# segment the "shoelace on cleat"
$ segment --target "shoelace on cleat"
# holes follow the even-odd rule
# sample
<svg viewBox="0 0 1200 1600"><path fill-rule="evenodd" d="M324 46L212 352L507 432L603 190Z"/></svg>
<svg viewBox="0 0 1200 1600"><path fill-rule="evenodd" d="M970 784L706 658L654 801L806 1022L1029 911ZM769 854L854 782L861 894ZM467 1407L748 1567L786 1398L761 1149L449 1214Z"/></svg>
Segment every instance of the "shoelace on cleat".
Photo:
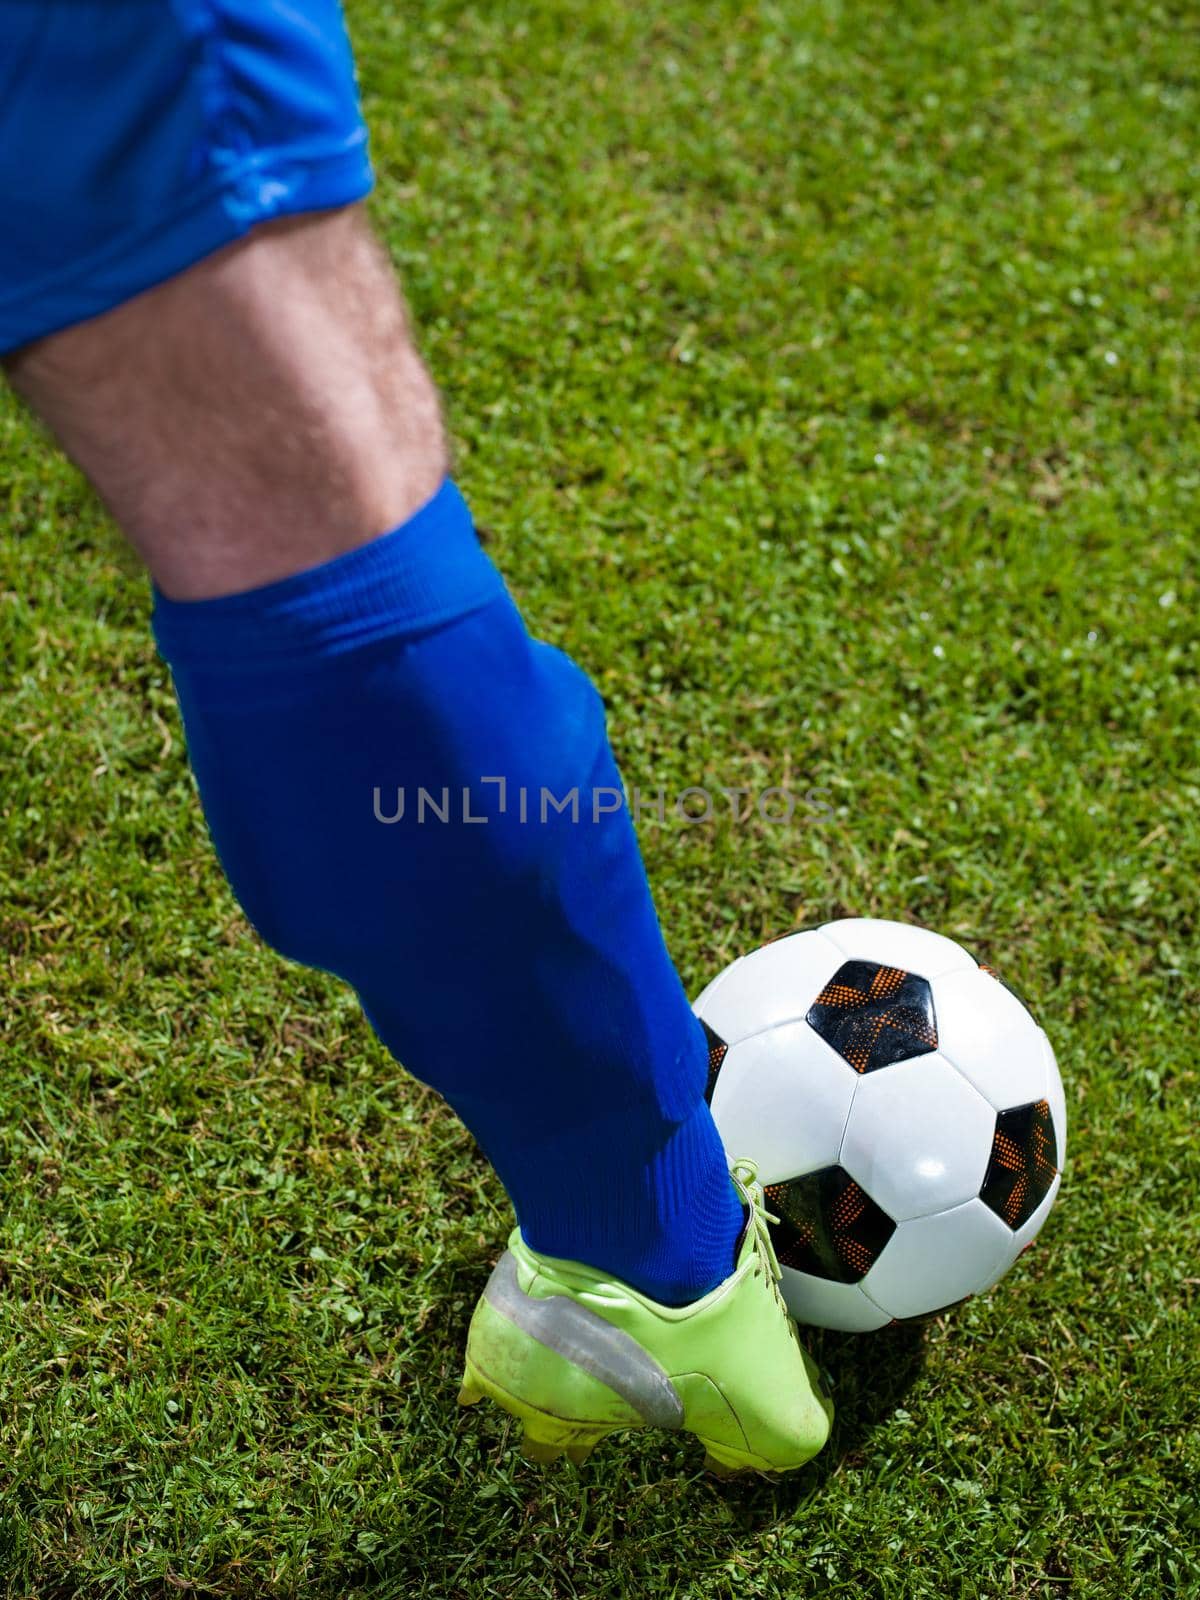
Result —
<svg viewBox="0 0 1200 1600"><path fill-rule="evenodd" d="M738 1158L731 1167L731 1174L746 1197L750 1209L749 1227L753 1230L756 1258L755 1272L760 1271L757 1263L765 1259L770 1270L771 1286L776 1301L790 1322L791 1318L779 1288L781 1269L771 1237L769 1224L778 1224L780 1218L767 1211L763 1188L758 1179L757 1163L748 1158Z"/></svg>

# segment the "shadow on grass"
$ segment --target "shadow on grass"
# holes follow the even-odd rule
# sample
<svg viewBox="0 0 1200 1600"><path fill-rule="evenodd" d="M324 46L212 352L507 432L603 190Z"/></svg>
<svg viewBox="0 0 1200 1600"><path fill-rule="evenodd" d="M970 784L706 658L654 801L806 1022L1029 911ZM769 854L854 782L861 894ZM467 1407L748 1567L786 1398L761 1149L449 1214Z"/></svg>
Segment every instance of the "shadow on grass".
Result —
<svg viewBox="0 0 1200 1600"><path fill-rule="evenodd" d="M911 1321L871 1334L842 1334L832 1331L813 1331L808 1338L812 1355L829 1380L836 1411L834 1432L823 1458L831 1464L822 1473L823 1478L860 1449L875 1429L895 1412L924 1370L926 1347L926 1324Z"/></svg>
<svg viewBox="0 0 1200 1600"><path fill-rule="evenodd" d="M368 1530L381 1546L378 1556L343 1562L308 1591L314 1600L354 1595L355 1600L420 1600L470 1594L484 1568L505 1594L582 1594L572 1585L580 1562L614 1574L614 1593L654 1592L656 1575L695 1557L695 1517L703 1517L705 1504L724 1503L723 1521L710 1529L710 1556L730 1553L744 1538L800 1515L838 1471L862 1459L872 1433L890 1419L923 1372L925 1327L913 1323L864 1337L805 1329L805 1340L835 1399L835 1430L825 1450L806 1469L774 1480L753 1475L721 1481L698 1471L701 1452L695 1440L657 1433L612 1443L584 1466L530 1466L517 1454L517 1429L490 1408L453 1420L434 1402L427 1418L432 1435L449 1422L454 1439L441 1470L435 1464L427 1478L414 1466L407 1491L418 1525L408 1529L385 1520ZM431 1368L439 1366L441 1350L457 1349L464 1328L438 1330L429 1352ZM481 1273L456 1272L461 1304L469 1302Z"/></svg>

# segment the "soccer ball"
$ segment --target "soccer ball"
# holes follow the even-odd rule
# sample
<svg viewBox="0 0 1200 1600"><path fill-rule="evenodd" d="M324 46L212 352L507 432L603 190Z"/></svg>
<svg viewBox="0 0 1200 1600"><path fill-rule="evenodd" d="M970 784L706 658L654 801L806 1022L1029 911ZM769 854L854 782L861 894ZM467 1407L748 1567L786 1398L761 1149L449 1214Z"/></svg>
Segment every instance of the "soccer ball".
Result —
<svg viewBox="0 0 1200 1600"><path fill-rule="evenodd" d="M798 1321L865 1332L945 1308L995 1284L1038 1233L1058 1193L1066 1136L1065 1099L1053 1049L1029 1011L991 970L950 939L920 927L873 919L847 919L783 937L735 961L714 979L694 1003L710 1045L707 1097L730 1159L753 1158L764 1186L786 1302Z"/></svg>

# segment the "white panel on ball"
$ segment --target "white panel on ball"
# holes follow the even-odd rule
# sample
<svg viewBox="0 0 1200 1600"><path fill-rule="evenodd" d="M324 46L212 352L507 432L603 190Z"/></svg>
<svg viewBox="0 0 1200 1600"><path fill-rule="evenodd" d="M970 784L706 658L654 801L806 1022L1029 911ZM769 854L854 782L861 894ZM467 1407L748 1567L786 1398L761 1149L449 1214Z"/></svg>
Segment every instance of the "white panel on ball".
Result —
<svg viewBox="0 0 1200 1600"><path fill-rule="evenodd" d="M832 941L848 959L860 959L894 967L930 979L952 971L977 969L974 959L957 943L926 928L882 919L855 918L840 920L824 925L818 930Z"/></svg>
<svg viewBox="0 0 1200 1600"><path fill-rule="evenodd" d="M703 1007L712 997L719 986L726 982L741 964L744 958L738 956L734 961L720 971L705 987L693 1002L693 1010L699 1015L703 1015Z"/></svg>
<svg viewBox="0 0 1200 1600"><path fill-rule="evenodd" d="M803 1019L813 1002L843 961L839 951L818 933L809 930L781 938L740 958L726 983L719 977L694 1008L728 1045L780 1023Z"/></svg>
<svg viewBox="0 0 1200 1600"><path fill-rule="evenodd" d="M864 1294L857 1284L840 1283L818 1278L785 1266L782 1270L781 1287L790 1312L798 1321L850 1332L868 1332L885 1326L892 1318Z"/></svg>
<svg viewBox="0 0 1200 1600"><path fill-rule="evenodd" d="M842 1144L840 1163L879 1206L896 1221L922 1217L958 1205L979 1193L991 1153L995 1123L993 1110L939 1053L931 1053L868 1073L859 1080Z"/></svg>
<svg viewBox="0 0 1200 1600"><path fill-rule="evenodd" d="M1057 1165L1061 1171L1065 1163L1067 1136L1067 1116L1064 1088L1054 1052L1047 1036L1042 1032L1042 1049L1047 1075L1047 1092L1055 1131L1057 1148Z"/></svg>
<svg viewBox="0 0 1200 1600"><path fill-rule="evenodd" d="M980 969L941 977L933 989L939 1048L998 1112L1045 1098L1048 1086L1041 1031L1024 1006L1003 984Z"/></svg>
<svg viewBox="0 0 1200 1600"><path fill-rule="evenodd" d="M901 1223L860 1285L869 1298L895 1318L922 1315L948 1305L991 1284L1011 1260L1012 1231L978 1198L951 1210Z"/></svg>
<svg viewBox="0 0 1200 1600"><path fill-rule="evenodd" d="M760 1181L768 1185L835 1164L857 1084L855 1071L802 1021L784 1024L732 1044L722 1064L710 1107L730 1161L748 1157L757 1162Z"/></svg>

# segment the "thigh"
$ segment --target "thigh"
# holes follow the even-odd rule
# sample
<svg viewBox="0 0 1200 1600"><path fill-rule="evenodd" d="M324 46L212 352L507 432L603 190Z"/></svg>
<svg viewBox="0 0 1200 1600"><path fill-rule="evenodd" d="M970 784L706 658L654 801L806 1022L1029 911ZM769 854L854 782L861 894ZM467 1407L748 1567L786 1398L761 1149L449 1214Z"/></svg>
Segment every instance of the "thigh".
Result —
<svg viewBox="0 0 1200 1600"><path fill-rule="evenodd" d="M349 45L338 0L2 0L0 21L0 354L110 309L228 244L269 218L346 204L368 192L371 176Z"/></svg>
<svg viewBox="0 0 1200 1600"><path fill-rule="evenodd" d="M331 557L404 521L437 490L447 466L437 394L412 341L399 288L359 206L276 220L106 313L27 345L5 359L7 374L88 477L165 592L181 599L206 597L261 585Z"/></svg>
<svg viewBox="0 0 1200 1600"><path fill-rule="evenodd" d="M446 465L436 393L411 344L398 289L356 201L370 188L370 172L350 50L338 0L0 0L0 353L7 373L88 476L165 591L188 599L253 587L329 557L402 521L437 488Z"/></svg>

